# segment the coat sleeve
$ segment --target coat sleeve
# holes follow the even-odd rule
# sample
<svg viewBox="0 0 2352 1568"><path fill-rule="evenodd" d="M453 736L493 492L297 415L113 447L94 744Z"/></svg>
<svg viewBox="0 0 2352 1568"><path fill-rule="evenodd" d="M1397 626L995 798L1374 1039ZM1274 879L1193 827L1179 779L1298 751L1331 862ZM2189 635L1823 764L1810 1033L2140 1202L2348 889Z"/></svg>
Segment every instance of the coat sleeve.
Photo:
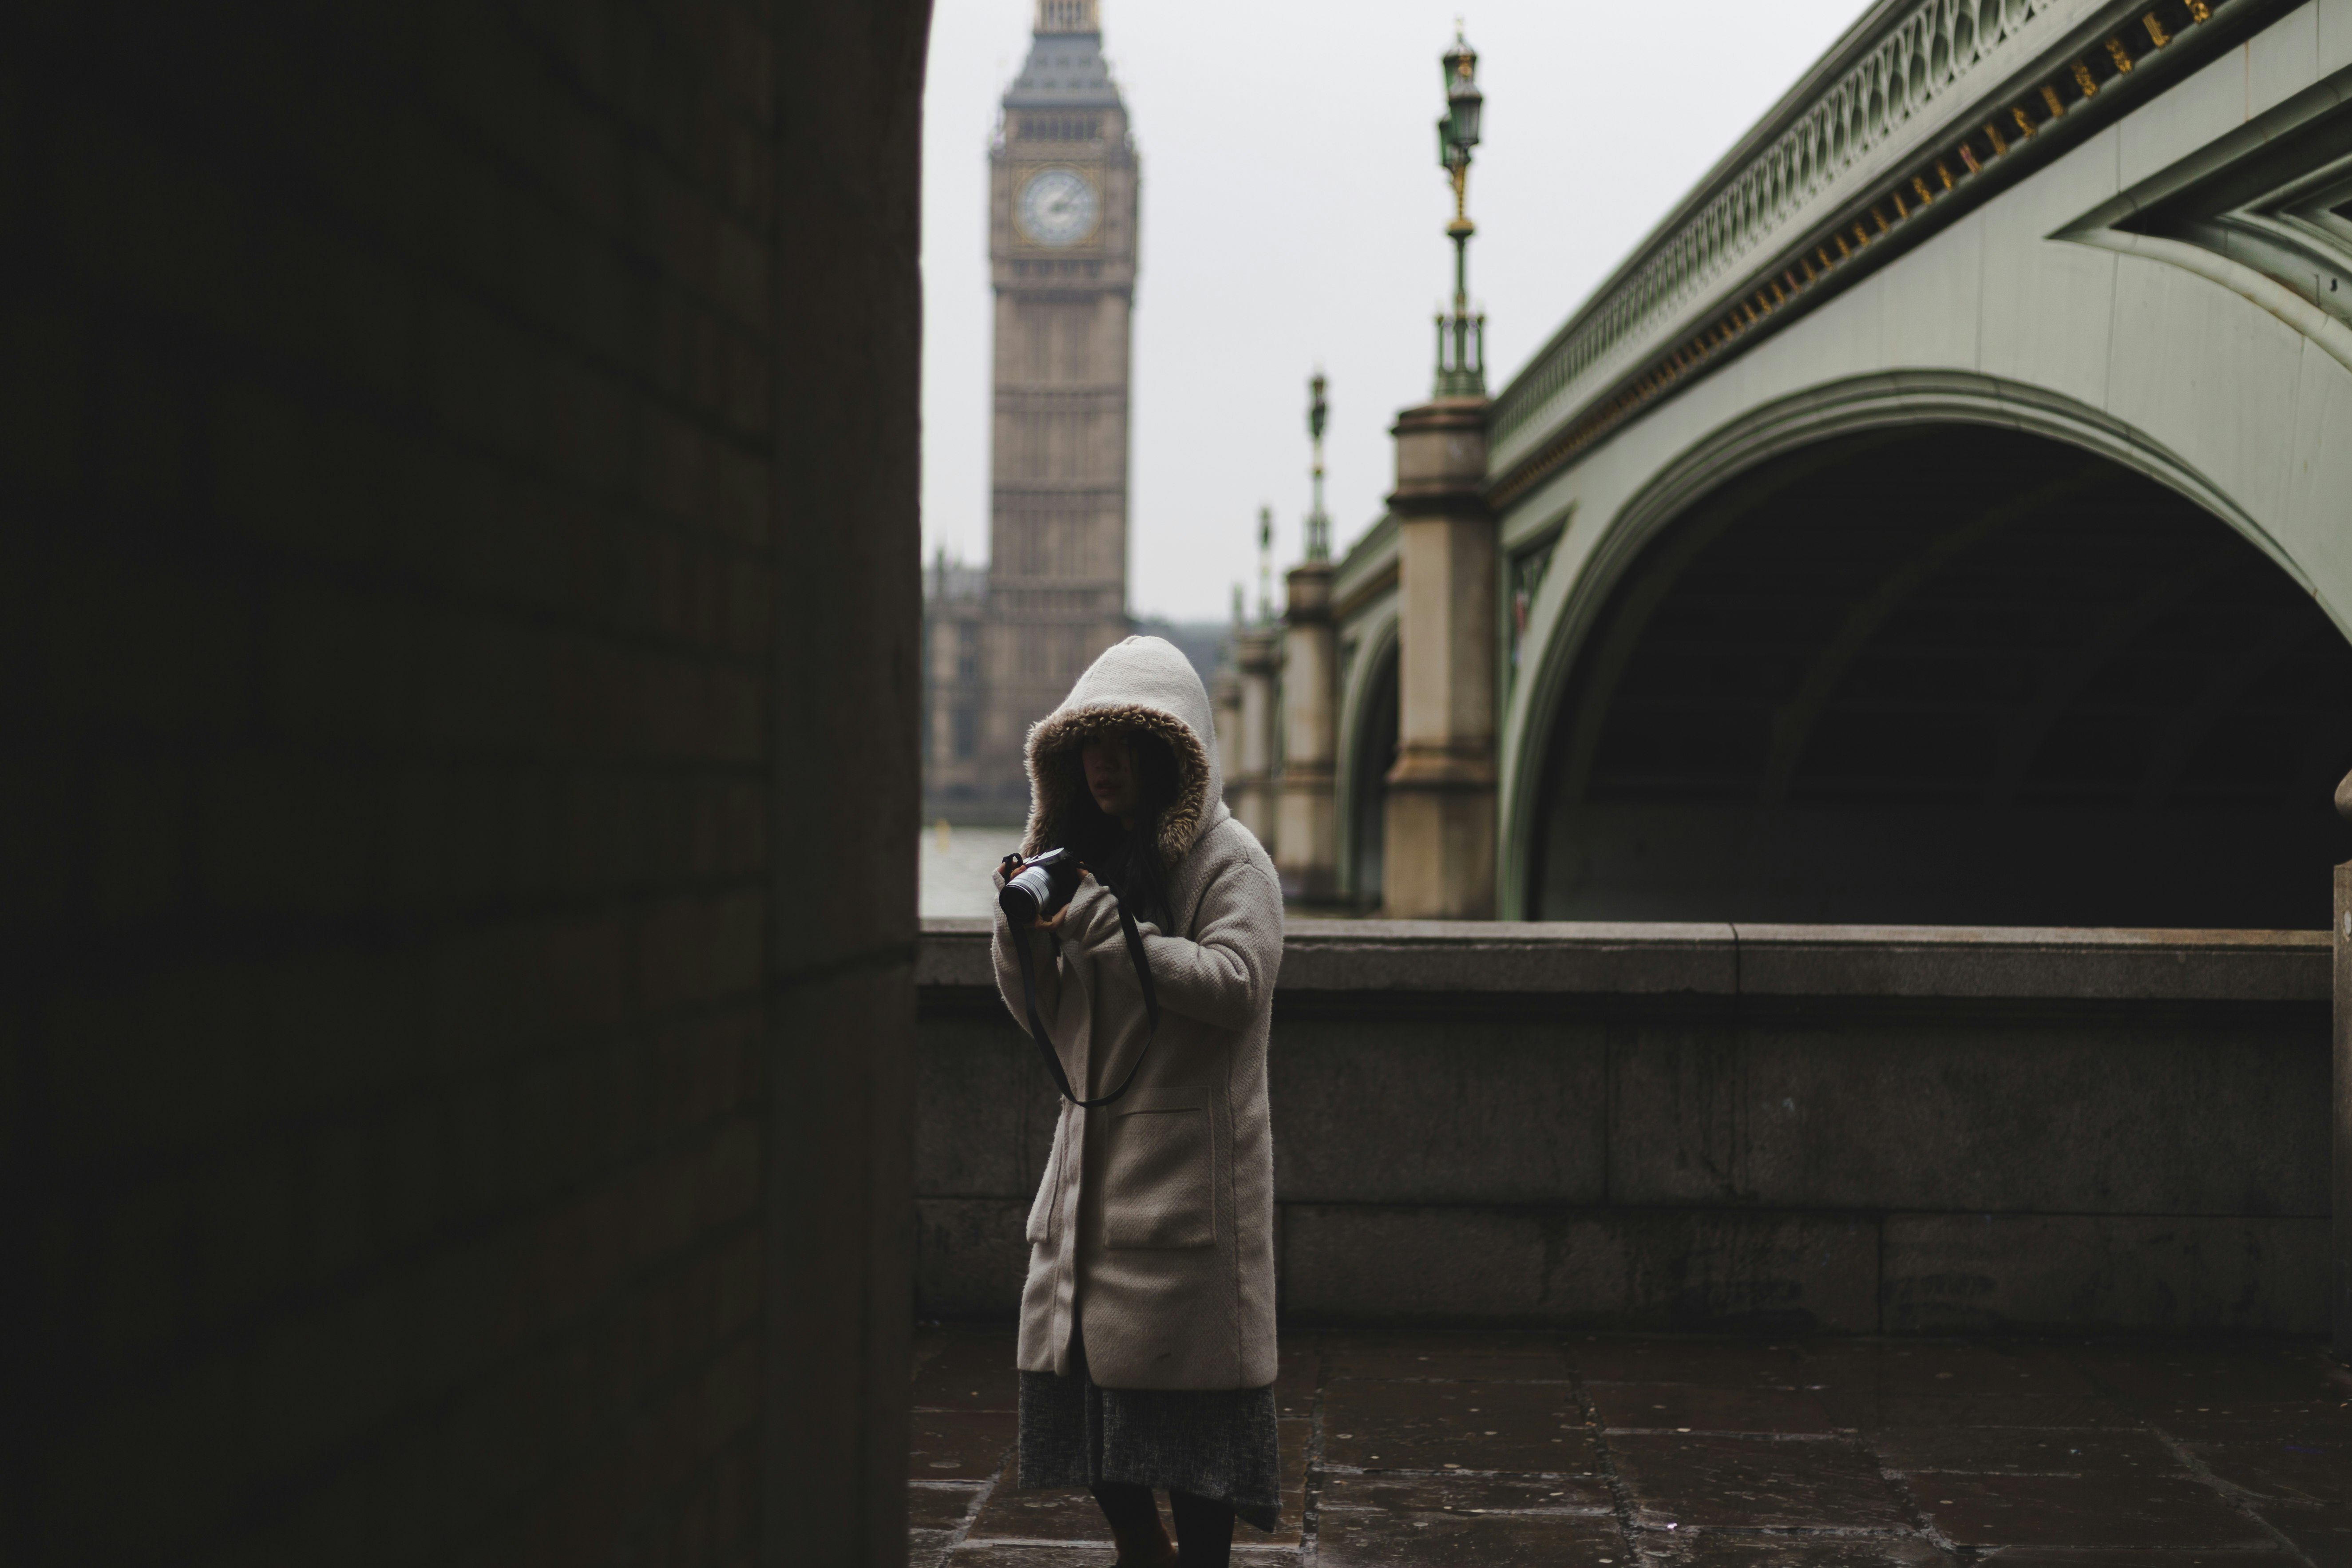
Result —
<svg viewBox="0 0 2352 1568"><path fill-rule="evenodd" d="M1016 931L1000 905L994 910L992 953L999 994L1013 1020L1024 1034L1029 1032L1018 953L1015 942L1030 943L1037 1012L1049 1035L1054 1032L1059 1007L1060 993L1056 944L1052 933L1034 930ZM1000 868L993 878L1001 891L1004 877Z"/></svg>
<svg viewBox="0 0 2352 1568"><path fill-rule="evenodd" d="M992 950L999 994L1019 1027L1029 1032L1016 942L1025 941L1031 944L1038 1015L1053 1044L1066 1044L1069 1034L1059 1019L1065 965L1082 961L1105 921L1105 900L1100 885L1089 879L1082 881L1063 919L1060 934L1034 929L1016 932L1000 905L994 911ZM1114 913L1106 921L1114 934L1119 930ZM1003 885L1002 869L994 874L999 889Z"/></svg>
<svg viewBox="0 0 2352 1568"><path fill-rule="evenodd" d="M1142 926L1144 949L1162 1006L1217 1027L1236 1030L1249 1026L1266 1004L1275 984L1282 953L1282 906L1280 890L1270 867L1255 858L1236 859L1215 876L1202 896L1194 940L1161 934L1150 925Z"/></svg>

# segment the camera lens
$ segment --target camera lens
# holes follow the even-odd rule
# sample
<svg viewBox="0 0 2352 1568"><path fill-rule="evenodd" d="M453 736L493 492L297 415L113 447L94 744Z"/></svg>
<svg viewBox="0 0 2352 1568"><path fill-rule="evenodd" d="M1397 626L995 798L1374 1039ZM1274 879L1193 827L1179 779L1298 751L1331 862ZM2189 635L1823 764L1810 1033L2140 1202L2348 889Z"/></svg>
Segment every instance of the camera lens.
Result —
<svg viewBox="0 0 2352 1568"><path fill-rule="evenodd" d="M1017 930L1034 923L1052 899L1053 889L1049 875L1043 868L1033 866L1025 868L1006 883L1000 895L1000 905Z"/></svg>

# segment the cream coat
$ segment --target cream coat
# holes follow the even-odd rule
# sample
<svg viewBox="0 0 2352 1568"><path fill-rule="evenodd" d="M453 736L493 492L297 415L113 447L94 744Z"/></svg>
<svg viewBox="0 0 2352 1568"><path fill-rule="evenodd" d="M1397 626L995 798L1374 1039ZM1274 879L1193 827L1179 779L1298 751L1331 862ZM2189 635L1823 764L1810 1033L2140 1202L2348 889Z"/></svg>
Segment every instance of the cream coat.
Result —
<svg viewBox="0 0 2352 1568"><path fill-rule="evenodd" d="M1022 1304L1018 1366L1068 1374L1073 1327L1082 1329L1088 1373L1102 1387L1207 1390L1261 1387L1275 1381L1273 1166L1265 1070L1272 997L1282 950L1282 902L1276 873L1260 844L1225 808L1208 695L1187 659L1164 639L1132 637L1102 654L1056 710L1032 729L1027 750L1034 804L1024 848L1033 854L1063 843L1070 811L1096 809L1085 796L1076 752L1088 735L1139 726L1165 738L1177 758L1181 788L1159 834L1175 930L1140 926L1163 1016L1134 1085L1114 1104L1083 1111L1063 1100L1050 1157L1026 1226L1033 1251ZM1089 879L1074 900L1058 933L1013 932L1000 910L993 947L1000 992L1026 1031L1015 940L1034 942L1040 1016L1077 1094L1091 1100L1116 1089L1146 1044L1147 1016L1111 898Z"/></svg>

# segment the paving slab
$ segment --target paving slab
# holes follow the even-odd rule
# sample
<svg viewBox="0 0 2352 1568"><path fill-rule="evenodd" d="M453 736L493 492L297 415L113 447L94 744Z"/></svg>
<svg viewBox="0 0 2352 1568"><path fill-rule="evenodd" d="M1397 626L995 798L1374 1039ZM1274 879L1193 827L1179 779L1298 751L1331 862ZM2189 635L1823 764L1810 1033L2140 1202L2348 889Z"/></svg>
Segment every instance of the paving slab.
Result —
<svg viewBox="0 0 2352 1568"><path fill-rule="evenodd" d="M1620 1479L1633 1501L1636 1521L1646 1528L1690 1527L1902 1529L1910 1523L1869 1453L1843 1439L1783 1439L1701 1435L1612 1435L1607 1443Z"/></svg>
<svg viewBox="0 0 2352 1568"><path fill-rule="evenodd" d="M1327 1335L1320 1348L1328 1377L1335 1379L1472 1379L1492 1381L1564 1381L1571 1375L1557 1338L1548 1335L1425 1333L1414 1336Z"/></svg>
<svg viewBox="0 0 2352 1568"><path fill-rule="evenodd" d="M2352 1436L2331 1441L2312 1438L2194 1444L2188 1447L2194 1458L2220 1479L2263 1501L2320 1508L2352 1509Z"/></svg>
<svg viewBox="0 0 2352 1568"><path fill-rule="evenodd" d="M1915 1503L1935 1531L1956 1544L1979 1547L2001 1545L2165 1548L2273 1547L2276 1541L2256 1521L2213 1489L2191 1479L1955 1475L1922 1478L1911 1486Z"/></svg>
<svg viewBox="0 0 2352 1568"><path fill-rule="evenodd" d="M912 1417L909 1464L909 1479L984 1480L995 1475L1017 1437L1017 1416L1012 1412L916 1412Z"/></svg>
<svg viewBox="0 0 2352 1568"><path fill-rule="evenodd" d="M2178 1456L2154 1435L2141 1428L2019 1428L1946 1426L1886 1428L1871 1434L1865 1441L1885 1468L1909 1473L2165 1476L2189 1479L2189 1472Z"/></svg>
<svg viewBox="0 0 2352 1568"><path fill-rule="evenodd" d="M917 1481L908 1487L909 1527L919 1530L951 1531L961 1527L971 1514L972 1505L985 1489L981 1485L967 1484L940 1485Z"/></svg>
<svg viewBox="0 0 2352 1568"><path fill-rule="evenodd" d="M2138 1428L2142 1419L2101 1395L2090 1394L2049 1397L2004 1392L1936 1394L1831 1386L1808 1387L1838 1428L1864 1432L1897 1427Z"/></svg>
<svg viewBox="0 0 2352 1568"><path fill-rule="evenodd" d="M2352 1410L2342 1398L2330 1394L2314 1398L2270 1401L2231 1398L2224 1394L2206 1394L2202 1403L2146 1401L2135 1411L2147 1425L2186 1442L2273 1441L2328 1442L2352 1436Z"/></svg>
<svg viewBox="0 0 2352 1568"><path fill-rule="evenodd" d="M1735 1382L1725 1384L1587 1383L1584 1389L1605 1427L1614 1429L1662 1429L1769 1434L1828 1434L1835 1426L1816 1395L1796 1387Z"/></svg>
<svg viewBox="0 0 2352 1568"><path fill-rule="evenodd" d="M1112 1537L1098 1504L1087 1489L1019 1489L1015 1484L1014 1463L1007 1461L994 1489L969 1531L966 1540L978 1543L1018 1542L1054 1543L1097 1542L1108 1547ZM1301 1543L1305 1521L1307 1422L1284 1422L1282 1436L1285 1485L1281 1502L1282 1517L1275 1531L1261 1531L1245 1523L1236 1524L1235 1549L1295 1547ZM1157 1494L1163 1525L1173 1538L1174 1527L1164 1493Z"/></svg>
<svg viewBox="0 0 2352 1568"><path fill-rule="evenodd" d="M2257 1509L2262 1519L2309 1558L2315 1568L2352 1568L2352 1508L2309 1509L2270 1505Z"/></svg>
<svg viewBox="0 0 2352 1568"><path fill-rule="evenodd" d="M1699 1384L1714 1385L1797 1383L1801 1362L1793 1341L1658 1336L1571 1336L1563 1342L1567 1357L1581 1377L1588 1381Z"/></svg>
<svg viewBox="0 0 2352 1568"><path fill-rule="evenodd" d="M946 1557L943 1568L1109 1568L1107 1546L1089 1544L967 1543ZM1248 1564L1250 1568L1289 1568L1297 1563L1299 1554L1295 1549L1253 1550L1237 1539L1234 1554L1236 1563Z"/></svg>
<svg viewBox="0 0 2352 1568"><path fill-rule="evenodd" d="M2352 1374L2332 1363L2315 1343L2303 1340L2274 1343L2235 1342L2221 1343L2160 1342L2142 1346L2109 1343L2085 1346L2073 1352L2074 1363L2123 1402L2152 1413L2204 1407L2305 1402L2336 1404L2352 1397Z"/></svg>
<svg viewBox="0 0 2352 1568"><path fill-rule="evenodd" d="M1643 1531L1640 1540L1645 1568L1944 1568L1957 1561L1918 1535L1799 1537L1743 1532L1679 1531L1664 1533ZM2111 1561L2105 1568L2121 1568Z"/></svg>
<svg viewBox="0 0 2352 1568"><path fill-rule="evenodd" d="M1355 1468L1585 1473L1596 1470L1595 1437L1571 1389L1567 1384L1530 1384L1483 1382L1399 1382L1348 1381L1330 1384L1324 1395L1324 1463Z"/></svg>
<svg viewBox="0 0 2352 1568"><path fill-rule="evenodd" d="M1010 1335L1003 1331L931 1331L919 1336L918 1359L911 1398L916 1409L1017 1411L1018 1377Z"/></svg>
<svg viewBox="0 0 2352 1568"><path fill-rule="evenodd" d="M2281 1550L2255 1550L2251 1552L2188 1550L2164 1552L2160 1555L2124 1556L2114 1551L2021 1547L1996 1549L1975 1559L1979 1564L1999 1564L2002 1568L2122 1568L2152 1563L2158 1568L2306 1568L2303 1558Z"/></svg>
<svg viewBox="0 0 2352 1568"><path fill-rule="evenodd" d="M1308 1417L1321 1374L1322 1359L1318 1342L1310 1338L1294 1337L1281 1341L1275 1393L1279 1415Z"/></svg>
<svg viewBox="0 0 2352 1568"><path fill-rule="evenodd" d="M1328 1476L1318 1495L1318 1510L1325 1516L1359 1511L1492 1513L1614 1513L1615 1497L1606 1479L1599 1476Z"/></svg>
<svg viewBox="0 0 2352 1568"><path fill-rule="evenodd" d="M1885 1393L1942 1395L2091 1395L2101 1390L2062 1347L2033 1342L1928 1341L1813 1341L1802 1344L1798 1383Z"/></svg>
<svg viewBox="0 0 2352 1568"><path fill-rule="evenodd" d="M1339 1515L1320 1533L1318 1560L1322 1568L1432 1568L1455 1564L1475 1568L1631 1568L1639 1561L1615 1520L1585 1516L1351 1513Z"/></svg>
<svg viewBox="0 0 2352 1568"><path fill-rule="evenodd" d="M1309 1470L1313 1444L1313 1423L1311 1419L1278 1419L1277 1427L1281 1464L1280 1521L1276 1531L1261 1533L1245 1525L1238 1532L1255 1543L1297 1545L1303 1543Z"/></svg>
<svg viewBox="0 0 2352 1568"><path fill-rule="evenodd" d="M1009 1465L1006 1475L993 1490L965 1536L969 1543L1000 1543L1007 1542L1096 1542L1108 1547L1113 1540L1107 1521L1096 1500L1084 1489L1017 1489L1012 1485ZM1161 1508L1163 1527L1169 1527L1164 1498Z"/></svg>
<svg viewBox="0 0 2352 1568"><path fill-rule="evenodd" d="M1894 1568L1997 1563L2011 1568L2352 1568L2352 1380L2312 1342L1856 1339L1317 1331L1286 1336L1276 1392L1283 1472L1282 1528L1269 1534L1237 1528L1235 1559L1251 1568L1554 1563L1629 1568ZM915 1336L908 1559L919 1568L1105 1568L1112 1552L1098 1508L1083 1489L1019 1493L1010 1484L1015 1429L1012 1330L929 1327Z"/></svg>

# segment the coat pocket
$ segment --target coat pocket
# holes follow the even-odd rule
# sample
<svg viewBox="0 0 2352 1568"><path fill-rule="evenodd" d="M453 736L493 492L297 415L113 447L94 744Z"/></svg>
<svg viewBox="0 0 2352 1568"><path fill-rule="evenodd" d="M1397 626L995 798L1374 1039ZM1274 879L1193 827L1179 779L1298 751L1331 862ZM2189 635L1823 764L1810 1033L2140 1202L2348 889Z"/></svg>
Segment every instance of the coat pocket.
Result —
<svg viewBox="0 0 2352 1568"><path fill-rule="evenodd" d="M1182 1248L1212 1247L1216 1241L1214 1194L1215 1142L1211 1094L1207 1089L1136 1089L1112 1107L1102 1208L1108 1248Z"/></svg>
<svg viewBox="0 0 2352 1568"><path fill-rule="evenodd" d="M1025 1226L1024 1240L1031 1245L1044 1244L1051 1239L1053 1215L1057 1205L1057 1190L1065 1138L1067 1131L1067 1118L1064 1115L1057 1120L1047 1164Z"/></svg>

